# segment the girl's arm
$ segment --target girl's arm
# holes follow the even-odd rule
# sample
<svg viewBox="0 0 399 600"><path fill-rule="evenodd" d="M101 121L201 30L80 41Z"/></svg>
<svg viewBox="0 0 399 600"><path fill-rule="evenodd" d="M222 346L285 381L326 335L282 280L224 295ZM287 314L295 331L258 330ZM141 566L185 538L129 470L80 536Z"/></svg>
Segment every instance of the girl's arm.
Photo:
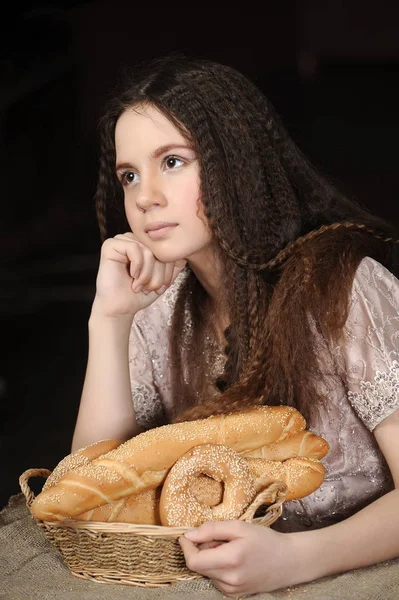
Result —
<svg viewBox="0 0 399 600"><path fill-rule="evenodd" d="M91 443L103 439L118 439L124 441L140 432L136 423L132 400L128 361L128 345L133 316L107 317L97 312L94 305L89 321L89 350L87 367L77 420L72 443L72 452Z"/></svg>
<svg viewBox="0 0 399 600"><path fill-rule="evenodd" d="M133 320L137 312L150 306L170 285L185 266L186 261L180 261L178 265L174 263L163 263L157 260L150 250L138 242L131 232L107 239L102 245L99 269L96 284L96 293L89 322L89 351L87 368L72 445L72 452L91 443L104 439L119 439L124 441L136 435L140 430L136 421L132 398L129 368L129 339Z"/></svg>
<svg viewBox="0 0 399 600"><path fill-rule="evenodd" d="M395 485L395 489L377 500L351 517L337 524L315 531L291 534L296 548L295 552L298 557L302 555L301 563L304 569L304 576L301 581L308 581L335 573L365 566L393 558L399 557L399 410L380 423L375 430L375 436L389 466Z"/></svg>
<svg viewBox="0 0 399 600"><path fill-rule="evenodd" d="M390 469L396 489L342 523L309 533L297 539L309 541L308 551L311 555L313 545L322 549L320 556L314 557L310 575L317 577L319 573L328 574L377 562L399 555L399 398L396 381L398 377L395 359L398 355L399 307L399 282L387 269L367 256L360 264L355 276L348 319L344 329L344 343L342 349L347 380L348 396L355 411L364 423L373 433Z"/></svg>

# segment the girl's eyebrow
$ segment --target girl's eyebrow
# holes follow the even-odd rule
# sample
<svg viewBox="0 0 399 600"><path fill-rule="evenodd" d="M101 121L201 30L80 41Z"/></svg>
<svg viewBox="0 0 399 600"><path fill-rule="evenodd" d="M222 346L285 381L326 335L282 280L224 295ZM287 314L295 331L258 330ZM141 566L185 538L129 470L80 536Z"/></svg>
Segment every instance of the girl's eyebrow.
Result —
<svg viewBox="0 0 399 600"><path fill-rule="evenodd" d="M152 158L157 158L163 154L164 153L176 148L192 150L188 145L180 144L168 144L160 147L150 154L149 158L154 159Z"/></svg>
<svg viewBox="0 0 399 600"><path fill-rule="evenodd" d="M152 152L150 154L148 158L151 160L158 158L163 154L173 149L182 149L193 150L190 146L178 143L176 144L169 144L161 146ZM116 170L123 168L130 168L133 166L128 163L118 163L116 166Z"/></svg>

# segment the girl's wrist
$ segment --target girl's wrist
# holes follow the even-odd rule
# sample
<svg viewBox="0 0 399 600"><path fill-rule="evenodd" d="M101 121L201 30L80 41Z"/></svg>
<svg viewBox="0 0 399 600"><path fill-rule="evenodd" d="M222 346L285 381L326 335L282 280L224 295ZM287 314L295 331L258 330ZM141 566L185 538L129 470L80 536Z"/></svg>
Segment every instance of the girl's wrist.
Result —
<svg viewBox="0 0 399 600"><path fill-rule="evenodd" d="M103 334L109 333L112 337L116 336L117 338L124 337L129 338L134 316L129 314L113 316L107 315L100 307L93 305L89 318L88 323L89 334L92 334L96 332L100 332Z"/></svg>
<svg viewBox="0 0 399 600"><path fill-rule="evenodd" d="M289 585L294 585L312 581L321 576L317 574L318 570L317 566L319 563L318 555L321 553L315 547L315 540L312 539L312 531L308 532L298 532L282 534L289 537L290 544L289 545L290 549L287 567L290 572L290 581Z"/></svg>
<svg viewBox="0 0 399 600"><path fill-rule="evenodd" d="M135 314L134 312L130 313L117 314L113 314L107 310L107 306L99 299L95 298L93 302L89 319L89 324L91 323L95 324L100 323L111 323L116 324L120 323L123 325L132 324Z"/></svg>

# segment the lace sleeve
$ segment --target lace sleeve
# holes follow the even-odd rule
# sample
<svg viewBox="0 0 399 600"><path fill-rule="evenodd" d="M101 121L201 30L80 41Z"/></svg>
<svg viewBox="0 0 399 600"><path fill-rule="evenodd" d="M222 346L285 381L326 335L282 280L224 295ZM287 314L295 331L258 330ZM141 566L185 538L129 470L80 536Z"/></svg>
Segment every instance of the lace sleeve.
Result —
<svg viewBox="0 0 399 600"><path fill-rule="evenodd" d="M158 390L154 380L152 354L148 347L145 337L140 326L135 319L132 327L129 342L129 365L132 395L133 402L137 424L146 429L153 428L164 423L165 417L163 404Z"/></svg>
<svg viewBox="0 0 399 600"><path fill-rule="evenodd" d="M359 417L371 432L382 421L399 408L399 281L384 266L367 256L360 264L357 270L353 285L350 310L344 330L345 342L341 350L346 374L349 400Z"/></svg>

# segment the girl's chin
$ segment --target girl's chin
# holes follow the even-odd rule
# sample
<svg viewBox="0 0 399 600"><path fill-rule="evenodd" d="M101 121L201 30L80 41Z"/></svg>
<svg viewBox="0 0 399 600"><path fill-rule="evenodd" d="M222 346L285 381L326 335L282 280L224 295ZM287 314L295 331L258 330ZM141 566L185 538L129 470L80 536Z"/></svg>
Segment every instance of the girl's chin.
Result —
<svg viewBox="0 0 399 600"><path fill-rule="evenodd" d="M212 250L209 245L187 248L181 248L180 252L176 251L176 244L174 249L171 244L170 247L154 247L154 244L151 248L155 256L160 262L169 263L174 263L178 261L184 260L195 265L202 265L207 263L213 256Z"/></svg>
<svg viewBox="0 0 399 600"><path fill-rule="evenodd" d="M178 261L187 260L187 258L180 255L173 253L169 253L161 252L155 253L154 251L154 255L157 260L164 263L174 263Z"/></svg>

